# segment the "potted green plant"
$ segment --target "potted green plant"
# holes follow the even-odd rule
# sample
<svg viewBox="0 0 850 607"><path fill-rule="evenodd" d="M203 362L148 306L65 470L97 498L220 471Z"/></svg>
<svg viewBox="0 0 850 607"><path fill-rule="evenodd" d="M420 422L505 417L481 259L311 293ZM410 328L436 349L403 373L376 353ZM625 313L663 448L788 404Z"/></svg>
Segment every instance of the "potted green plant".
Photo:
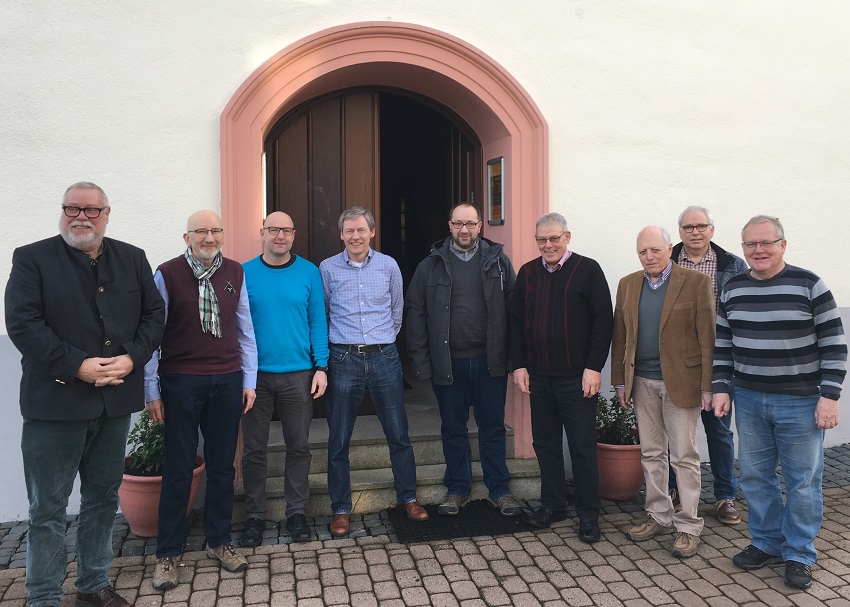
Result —
<svg viewBox="0 0 850 607"><path fill-rule="evenodd" d="M636 424L636 417L633 408L623 408L614 394L608 399L600 391L597 395L596 429L597 433L597 456L600 486L600 495L605 498L615 500L629 500L637 496L644 481L640 458L640 448Z"/></svg>
<svg viewBox="0 0 850 607"><path fill-rule="evenodd" d="M125 458L123 481L118 491L120 500L121 509L130 526L131 533L141 537L153 537L157 536L158 507L162 484L162 467L165 454L164 431L163 425L151 419L144 410L128 435L129 454ZM187 514L191 512L198 492L201 476L205 468L202 457L197 456L193 475Z"/></svg>

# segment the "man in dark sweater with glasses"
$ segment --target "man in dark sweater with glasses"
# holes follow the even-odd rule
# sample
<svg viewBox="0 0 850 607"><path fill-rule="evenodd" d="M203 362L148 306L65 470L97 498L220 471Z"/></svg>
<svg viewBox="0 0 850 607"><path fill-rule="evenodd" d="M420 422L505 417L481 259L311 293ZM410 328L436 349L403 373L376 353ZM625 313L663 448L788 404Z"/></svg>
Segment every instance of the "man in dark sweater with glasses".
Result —
<svg viewBox="0 0 850 607"><path fill-rule="evenodd" d="M533 442L541 473L541 506L529 516L529 523L536 527L549 527L553 522L566 519L567 501L562 436L566 430L576 492L576 512L579 519L579 540L588 543L597 542L601 536L598 521L600 510L595 431L596 397L601 385L601 371L607 359L611 341L613 316L611 297L607 281L598 262L567 249L571 237L565 218L556 212L538 218L535 237L542 256L525 264L519 271L511 303L511 344L515 383L523 393L530 394Z"/></svg>

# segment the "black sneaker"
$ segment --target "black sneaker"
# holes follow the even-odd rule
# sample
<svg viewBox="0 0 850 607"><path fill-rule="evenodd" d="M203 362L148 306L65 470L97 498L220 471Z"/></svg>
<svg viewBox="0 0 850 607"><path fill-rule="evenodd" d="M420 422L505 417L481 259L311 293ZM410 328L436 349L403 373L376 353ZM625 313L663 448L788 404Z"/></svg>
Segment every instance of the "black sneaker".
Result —
<svg viewBox="0 0 850 607"><path fill-rule="evenodd" d="M294 514L286 521L286 529L290 531L292 538L295 542L306 542L312 540L312 534L307 524L305 516L302 514Z"/></svg>
<svg viewBox="0 0 850 607"><path fill-rule="evenodd" d="M797 561L789 560L785 562L786 567L784 577L786 586L801 589L807 589L811 587L812 583L812 576L811 567Z"/></svg>
<svg viewBox="0 0 850 607"><path fill-rule="evenodd" d="M732 559L733 564L740 568L748 570L753 570L761 568L766 565L779 563L782 561L781 556L771 555L759 549L751 544L741 552L735 555Z"/></svg>
<svg viewBox="0 0 850 607"><path fill-rule="evenodd" d="M262 543L262 535L266 528L266 524L265 521L255 518L249 518L246 522L240 541L242 547L256 547Z"/></svg>
<svg viewBox="0 0 850 607"><path fill-rule="evenodd" d="M528 515L528 523L532 526L538 528L545 528L550 527L552 523L564 520L567 518L567 511L554 511L544 506L541 506Z"/></svg>

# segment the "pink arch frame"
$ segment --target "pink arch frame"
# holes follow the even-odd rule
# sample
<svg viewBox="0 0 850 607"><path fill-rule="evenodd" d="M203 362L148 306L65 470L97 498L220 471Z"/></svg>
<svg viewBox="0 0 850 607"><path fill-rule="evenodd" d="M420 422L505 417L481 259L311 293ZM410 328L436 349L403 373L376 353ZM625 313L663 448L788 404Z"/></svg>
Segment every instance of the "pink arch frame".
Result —
<svg viewBox="0 0 850 607"><path fill-rule="evenodd" d="M229 234L228 254L242 262L260 253L258 233L264 215L264 191L262 158L264 137L277 119L298 104L325 93L355 85L394 86L430 97L453 110L470 125L482 142L484 159L505 157L505 225L484 227L489 238L502 242L517 267L538 254L533 238L535 219L548 210L548 126L536 104L514 78L494 60L462 40L439 31L412 24L388 22L362 22L330 28L293 43L265 62L239 87L221 114L221 169L222 215ZM507 400L506 422L515 430L516 456L533 457L527 400L511 393Z"/></svg>

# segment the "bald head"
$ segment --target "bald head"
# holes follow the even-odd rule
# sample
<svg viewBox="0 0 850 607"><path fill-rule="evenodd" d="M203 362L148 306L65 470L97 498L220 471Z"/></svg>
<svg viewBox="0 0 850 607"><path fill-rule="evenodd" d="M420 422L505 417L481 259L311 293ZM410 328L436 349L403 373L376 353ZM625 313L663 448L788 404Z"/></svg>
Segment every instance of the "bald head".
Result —
<svg viewBox="0 0 850 607"><path fill-rule="evenodd" d="M661 275L668 265L672 255L672 247L670 234L663 228L656 226L646 226L637 236L637 253L647 275L654 279Z"/></svg>
<svg viewBox="0 0 850 607"><path fill-rule="evenodd" d="M291 258L291 250L295 237L295 232L293 220L288 214L279 211L268 214L260 233L263 244L263 252L262 257L263 261L272 266L280 266L289 262Z"/></svg>
<svg viewBox="0 0 850 607"><path fill-rule="evenodd" d="M187 219L187 231L184 235L184 241L195 258L206 266L210 266L222 248L223 242L223 232L221 219L215 212L208 210L202 210L194 213Z"/></svg>
<svg viewBox="0 0 850 607"><path fill-rule="evenodd" d="M222 220L216 213L210 210L201 210L190 215L187 221L187 231L191 231L204 228L222 228Z"/></svg>

